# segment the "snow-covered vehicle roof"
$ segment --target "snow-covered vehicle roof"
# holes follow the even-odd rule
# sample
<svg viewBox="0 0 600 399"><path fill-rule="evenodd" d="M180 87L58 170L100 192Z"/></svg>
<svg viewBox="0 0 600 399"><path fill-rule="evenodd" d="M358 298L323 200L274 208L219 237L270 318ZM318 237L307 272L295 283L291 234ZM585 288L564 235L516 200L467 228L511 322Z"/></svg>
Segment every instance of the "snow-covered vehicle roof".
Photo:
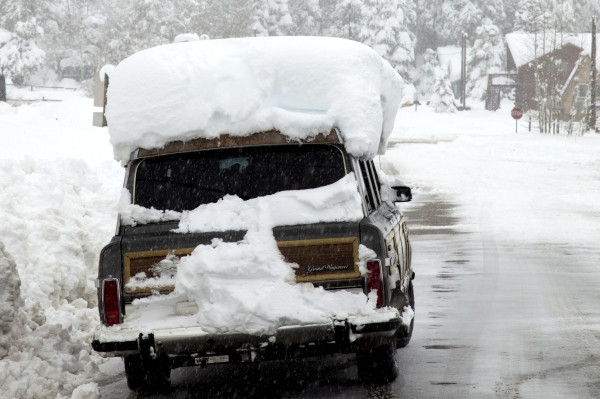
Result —
<svg viewBox="0 0 600 399"><path fill-rule="evenodd" d="M106 114L115 158L123 162L129 161L131 152L138 148L160 148L172 141L185 141L196 138L215 138L223 134L243 136L262 131L278 130L292 141L309 138L337 127L348 152L356 157L370 157L384 152L402 95L403 82L397 72L372 49L360 43L343 39L316 37L262 37L257 38L225 39L175 43L143 50L122 61L111 73Z"/></svg>

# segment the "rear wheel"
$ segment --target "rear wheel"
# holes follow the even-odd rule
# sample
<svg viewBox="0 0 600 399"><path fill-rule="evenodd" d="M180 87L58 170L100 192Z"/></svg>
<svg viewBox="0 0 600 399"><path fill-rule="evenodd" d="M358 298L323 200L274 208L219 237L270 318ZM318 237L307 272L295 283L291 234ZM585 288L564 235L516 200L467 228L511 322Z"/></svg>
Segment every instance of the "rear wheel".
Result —
<svg viewBox="0 0 600 399"><path fill-rule="evenodd" d="M401 327L397 332L397 347L402 348L408 345L411 339L414 326L414 315L407 330L405 326ZM412 280L409 284L408 297L408 302L414 313L415 309L415 305L414 290ZM404 306L400 307L398 309L402 315Z"/></svg>
<svg viewBox="0 0 600 399"><path fill-rule="evenodd" d="M124 362L127 384L130 389L137 392L150 392L158 390L160 391L168 389L170 385L170 368L168 359L164 358L152 359L144 359L139 356L125 356Z"/></svg>
<svg viewBox="0 0 600 399"><path fill-rule="evenodd" d="M384 384L395 380L399 373L398 365L395 358L396 352L396 340L390 343L367 350L362 350L357 353L357 366L359 379L365 383Z"/></svg>

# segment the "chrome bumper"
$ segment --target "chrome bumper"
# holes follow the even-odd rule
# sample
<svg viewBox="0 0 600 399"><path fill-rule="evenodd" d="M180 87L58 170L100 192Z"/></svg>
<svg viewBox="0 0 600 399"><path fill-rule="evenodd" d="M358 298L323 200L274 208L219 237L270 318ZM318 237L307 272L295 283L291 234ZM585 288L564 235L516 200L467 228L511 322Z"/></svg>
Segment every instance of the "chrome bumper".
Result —
<svg viewBox="0 0 600 399"><path fill-rule="evenodd" d="M92 344L93 349L106 356L144 355L146 351L160 355L175 356L199 356L227 354L232 361L236 359L243 361L247 353L252 354L252 359L258 355L264 358L279 358L284 351L286 357L297 357L290 351L305 352L307 356L331 353L346 353L354 351L364 345L370 346L395 339L395 333L402 325L400 315L396 309L386 308L379 311L379 320L375 322L358 317L352 317L342 320L333 320L329 323L279 327L273 335L255 335L240 333L226 333L220 334L208 333L198 327L163 329L157 329L150 333L143 334L136 330L101 326L95 332Z"/></svg>

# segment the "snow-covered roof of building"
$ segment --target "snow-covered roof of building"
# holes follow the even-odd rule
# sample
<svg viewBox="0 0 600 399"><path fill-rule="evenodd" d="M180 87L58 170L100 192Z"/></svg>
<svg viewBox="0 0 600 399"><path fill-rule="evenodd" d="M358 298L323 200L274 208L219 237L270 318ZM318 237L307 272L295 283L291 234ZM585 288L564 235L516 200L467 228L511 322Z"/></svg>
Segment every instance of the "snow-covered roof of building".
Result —
<svg viewBox="0 0 600 399"><path fill-rule="evenodd" d="M340 129L344 143L349 153L359 157L370 157L384 152L402 95L403 82L397 72L371 48L357 42L337 38L307 37L260 37L252 38L209 40L169 44L141 51L122 61L110 75L106 116L116 159L125 162L136 148L160 148L170 141L198 138L214 138L225 133L238 136L276 129L292 140L308 138L336 127Z"/></svg>
<svg viewBox="0 0 600 399"><path fill-rule="evenodd" d="M520 32L514 32L506 35L506 43L512 55L516 67L518 68L526 64L539 57L551 52L568 44L576 46L582 49L584 54L591 55L591 47L592 37L591 33L581 33L583 34L567 33L544 36L540 34L536 34ZM597 44L600 44L600 35L597 35ZM597 67L600 68L600 62L597 62Z"/></svg>
<svg viewBox="0 0 600 399"><path fill-rule="evenodd" d="M447 66L448 70L448 76L451 81L456 81L461 79L461 61L462 51L461 47L451 46L445 46L443 47L439 47L437 50L438 59L441 65Z"/></svg>

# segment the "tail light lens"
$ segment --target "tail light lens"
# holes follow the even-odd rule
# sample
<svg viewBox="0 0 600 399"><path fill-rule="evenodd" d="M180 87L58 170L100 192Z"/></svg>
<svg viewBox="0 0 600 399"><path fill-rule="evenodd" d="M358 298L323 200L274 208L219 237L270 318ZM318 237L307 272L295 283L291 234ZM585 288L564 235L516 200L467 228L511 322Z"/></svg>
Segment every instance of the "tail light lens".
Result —
<svg viewBox="0 0 600 399"><path fill-rule="evenodd" d="M367 268L368 272L367 277L367 292L369 293L375 290L377 294L377 305L378 307L383 305L383 284L381 266L381 262L378 260L367 261Z"/></svg>
<svg viewBox="0 0 600 399"><path fill-rule="evenodd" d="M109 325L117 324L121 323L120 298L120 287L119 280L114 278L103 280L102 291L104 318L106 324Z"/></svg>

